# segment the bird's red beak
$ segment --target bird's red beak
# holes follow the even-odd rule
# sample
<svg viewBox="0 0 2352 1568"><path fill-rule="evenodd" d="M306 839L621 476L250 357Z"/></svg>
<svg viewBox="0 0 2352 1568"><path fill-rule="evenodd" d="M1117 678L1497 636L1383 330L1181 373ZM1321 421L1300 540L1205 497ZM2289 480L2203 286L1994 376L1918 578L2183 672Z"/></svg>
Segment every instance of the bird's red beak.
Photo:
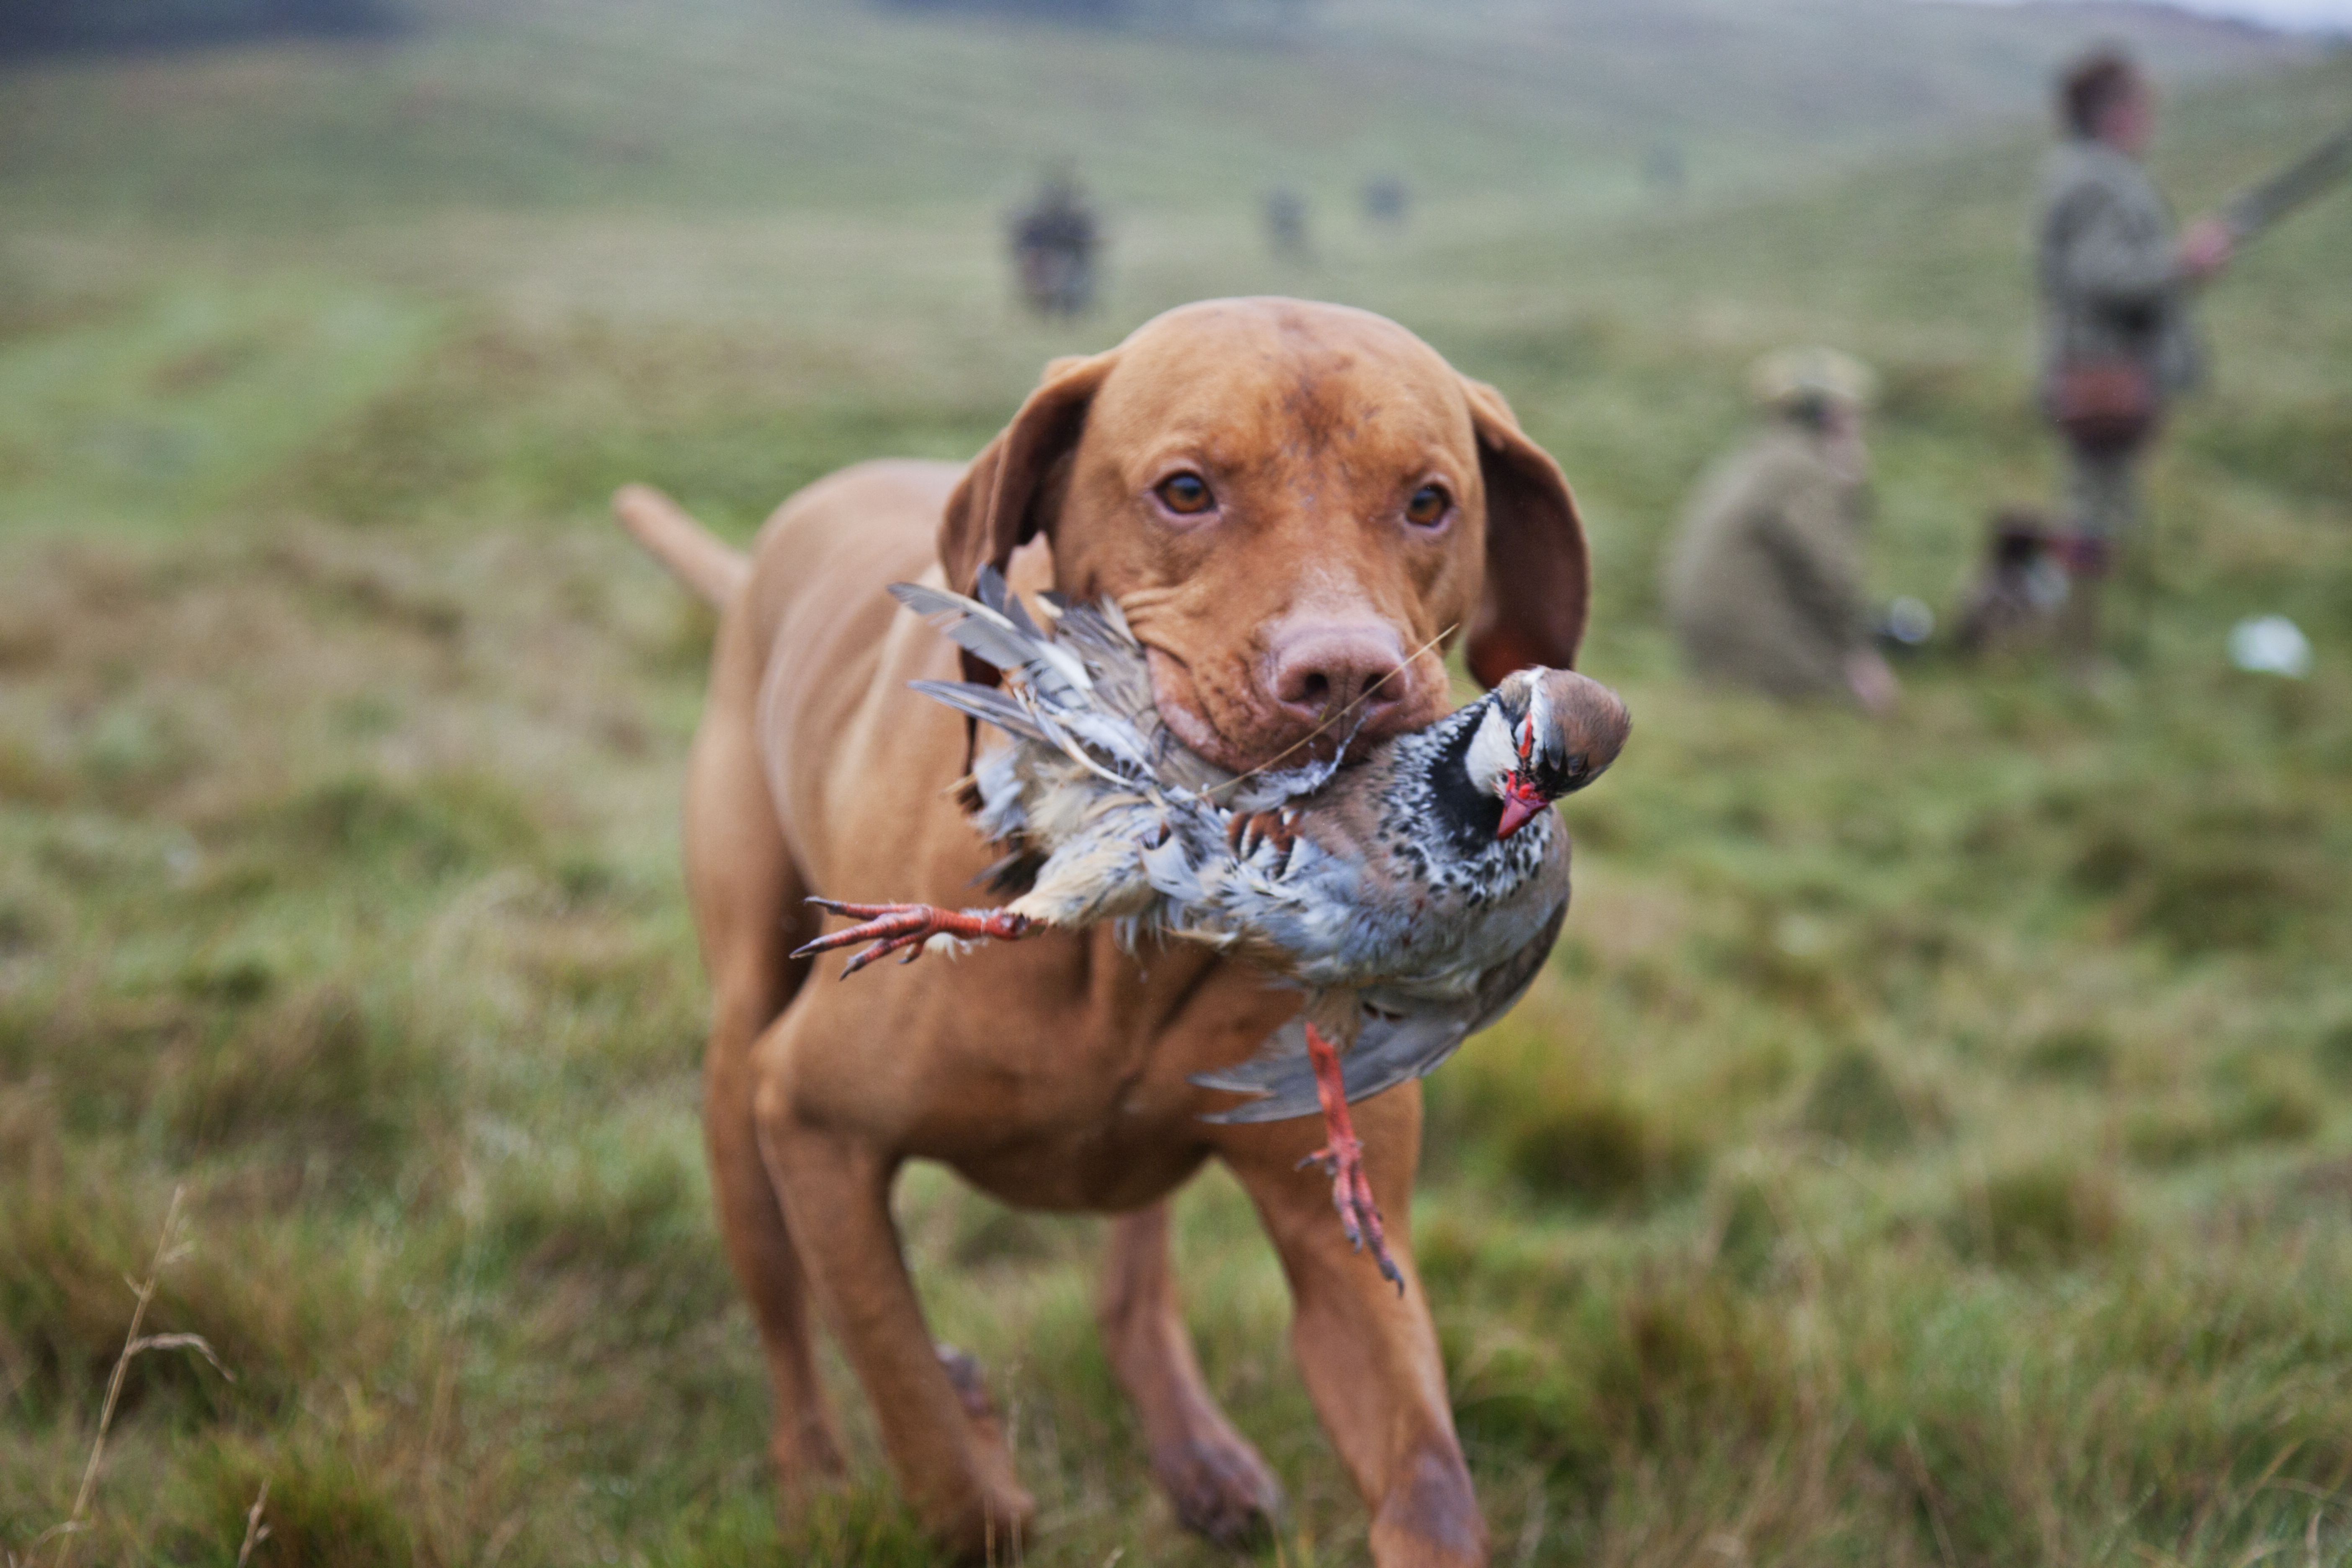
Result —
<svg viewBox="0 0 2352 1568"><path fill-rule="evenodd" d="M1498 840L1507 839L1547 808L1549 803L1520 774L1515 772L1507 778L1496 837Z"/></svg>

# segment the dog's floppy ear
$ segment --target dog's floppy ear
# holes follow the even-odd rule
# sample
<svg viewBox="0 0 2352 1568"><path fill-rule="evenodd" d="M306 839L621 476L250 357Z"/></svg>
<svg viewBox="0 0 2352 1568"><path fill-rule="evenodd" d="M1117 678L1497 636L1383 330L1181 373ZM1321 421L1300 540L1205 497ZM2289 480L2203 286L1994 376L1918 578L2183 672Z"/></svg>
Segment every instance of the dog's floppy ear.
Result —
<svg viewBox="0 0 2352 1568"><path fill-rule="evenodd" d="M1465 377L1464 383L1477 440L1486 506L1486 566L1484 590L1468 630L1465 660L1473 677L1490 689L1515 670L1534 665L1572 668L1588 618L1591 569L1586 541L1572 496L1558 465L1522 433L1506 400L1495 388Z"/></svg>
<svg viewBox="0 0 2352 1568"><path fill-rule="evenodd" d="M954 592L971 594L983 564L1005 571L1013 552L1045 525L1039 503L1055 464L1075 448L1090 403L1115 360L1115 352L1092 356L1057 358L1047 365L1044 377L1003 430L977 457L947 500L937 538L937 552Z"/></svg>

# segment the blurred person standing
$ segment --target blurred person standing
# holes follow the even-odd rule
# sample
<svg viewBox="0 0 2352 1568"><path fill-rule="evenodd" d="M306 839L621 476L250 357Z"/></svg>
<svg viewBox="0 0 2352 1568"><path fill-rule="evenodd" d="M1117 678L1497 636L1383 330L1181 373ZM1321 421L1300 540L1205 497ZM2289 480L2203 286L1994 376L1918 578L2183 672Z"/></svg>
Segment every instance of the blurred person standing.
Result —
<svg viewBox="0 0 2352 1568"><path fill-rule="evenodd" d="M1099 225L1072 167L1064 165L1049 170L1031 203L1013 216L1011 226L1018 281L1024 299L1035 312L1047 318L1077 316L1091 306L1095 290L1095 258L1101 241Z"/></svg>
<svg viewBox="0 0 2352 1568"><path fill-rule="evenodd" d="M1366 181L1360 192L1360 201L1366 223L1375 227L1393 230L1402 229L1406 222L1410 197L1408 188L1402 177L1391 172L1378 174Z"/></svg>
<svg viewBox="0 0 2352 1568"><path fill-rule="evenodd" d="M1304 260L1309 258L1308 205L1306 196L1295 188L1285 184L1267 192L1263 204L1263 216L1270 248L1276 257L1291 260Z"/></svg>
<svg viewBox="0 0 2352 1568"><path fill-rule="evenodd" d="M2082 674L2098 668L2103 586L2117 552L2130 548L2140 526L2140 467L2169 403L2200 380L2201 355L2190 314L2191 286L2219 272L2231 258L2234 236L2226 221L2200 218L2176 238L2171 214L2141 162L2155 130L2153 92L2134 62L2118 49L2102 47L2074 63L2061 78L2058 106L2063 138L2045 161L2036 267L2042 304L2042 403L2065 450L2066 479L2061 511L2073 536L2070 593L2059 621L2060 652Z"/></svg>
<svg viewBox="0 0 2352 1568"><path fill-rule="evenodd" d="M1869 491L1863 422L1876 380L1867 366L1833 350L1790 349L1765 356L1751 372L1751 389L1766 415L1766 426L1717 466L1702 482L1670 547L1663 590L1668 616L1686 662L1699 676L1792 700L1843 694L1875 714L1893 707L1900 685L1872 641L1862 594Z"/></svg>

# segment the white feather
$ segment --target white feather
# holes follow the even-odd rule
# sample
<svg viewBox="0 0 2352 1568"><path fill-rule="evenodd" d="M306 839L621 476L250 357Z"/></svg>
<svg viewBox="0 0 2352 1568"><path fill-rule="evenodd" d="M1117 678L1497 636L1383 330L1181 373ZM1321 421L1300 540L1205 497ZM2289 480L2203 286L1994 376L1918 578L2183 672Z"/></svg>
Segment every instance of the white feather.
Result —
<svg viewBox="0 0 2352 1568"><path fill-rule="evenodd" d="M1481 721L1465 752L1465 768L1473 785L1488 794L1500 795L1506 776L1517 765L1517 745L1510 724L1498 703L1489 700L1485 717Z"/></svg>

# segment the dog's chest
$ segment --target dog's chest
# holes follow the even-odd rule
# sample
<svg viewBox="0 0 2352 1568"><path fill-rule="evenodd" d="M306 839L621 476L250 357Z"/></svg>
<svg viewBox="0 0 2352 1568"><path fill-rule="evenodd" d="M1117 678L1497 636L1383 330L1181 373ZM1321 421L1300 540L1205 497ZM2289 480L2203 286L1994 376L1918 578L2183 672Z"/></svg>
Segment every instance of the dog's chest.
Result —
<svg viewBox="0 0 2352 1568"><path fill-rule="evenodd" d="M1299 994L1275 986L1260 973L1209 956L1189 944L1144 942L1133 956L1121 952L1108 931L982 950L951 964L923 964L891 975L916 984L926 968L936 984L921 1011L932 1015L937 1069L913 1075L927 1103L913 1121L908 1154L943 1160L1005 1201L1048 1208L1097 1210L1148 1202L1196 1169L1203 1148L1202 1114L1224 1101L1190 1083L1191 1075L1244 1061L1297 1008Z"/></svg>

